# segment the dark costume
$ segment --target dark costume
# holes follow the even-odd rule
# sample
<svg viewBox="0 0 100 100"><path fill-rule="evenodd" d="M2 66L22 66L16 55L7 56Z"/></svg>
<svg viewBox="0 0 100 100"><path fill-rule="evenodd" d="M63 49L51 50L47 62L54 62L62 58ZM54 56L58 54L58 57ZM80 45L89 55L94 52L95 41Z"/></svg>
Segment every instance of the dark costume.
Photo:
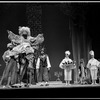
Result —
<svg viewBox="0 0 100 100"><path fill-rule="evenodd" d="M33 57L31 55L33 54L27 54L29 55L24 54L20 54L19 59L20 68L19 69L19 82L23 82L29 84L29 83L32 84L36 84L36 71L35 58L31 58Z"/></svg>
<svg viewBox="0 0 100 100"><path fill-rule="evenodd" d="M51 66L49 60L48 55L44 54L46 55L42 55L38 58L36 67L38 70L38 82L43 82L41 81L48 82L49 81L49 77L48 68L52 67Z"/></svg>
<svg viewBox="0 0 100 100"><path fill-rule="evenodd" d="M24 78L26 74L28 63L27 59L25 58L25 54L20 54L19 57L19 61L18 59L19 65L19 66L18 79L19 83L24 82L22 81L27 82L27 78L28 77Z"/></svg>
<svg viewBox="0 0 100 100"><path fill-rule="evenodd" d="M28 79L28 83L32 84L36 84L37 80L36 71L36 60L33 54L29 54L26 58L28 59L28 64L27 71Z"/></svg>

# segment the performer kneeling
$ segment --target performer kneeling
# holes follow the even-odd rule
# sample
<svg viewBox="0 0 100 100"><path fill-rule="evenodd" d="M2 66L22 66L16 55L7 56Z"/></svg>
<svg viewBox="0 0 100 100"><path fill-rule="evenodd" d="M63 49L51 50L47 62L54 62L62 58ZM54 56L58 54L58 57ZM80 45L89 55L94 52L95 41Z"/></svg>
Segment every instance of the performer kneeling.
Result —
<svg viewBox="0 0 100 100"><path fill-rule="evenodd" d="M98 68L100 64L100 62L96 59L94 57L94 51L91 50L89 53L91 55L91 59L88 61L87 68L89 68L91 74L92 80L92 84L98 84L96 82L97 78L97 74Z"/></svg>
<svg viewBox="0 0 100 100"><path fill-rule="evenodd" d="M44 53L44 48L42 48L41 53L41 54L38 58L36 65L37 72L38 76L38 80L39 82L43 82L44 80L45 84L45 85L49 85L47 84L49 80L49 75L48 71L49 71L51 66L48 55ZM41 85L43 85L42 83Z"/></svg>
<svg viewBox="0 0 100 100"><path fill-rule="evenodd" d="M72 69L76 67L75 66L73 63L72 65L73 61L69 58L70 52L71 51L66 51L65 53L65 57L61 62L59 66L61 69L64 69L64 80L66 81L66 85L71 85L70 82L72 79ZM71 63L71 67L70 65Z"/></svg>

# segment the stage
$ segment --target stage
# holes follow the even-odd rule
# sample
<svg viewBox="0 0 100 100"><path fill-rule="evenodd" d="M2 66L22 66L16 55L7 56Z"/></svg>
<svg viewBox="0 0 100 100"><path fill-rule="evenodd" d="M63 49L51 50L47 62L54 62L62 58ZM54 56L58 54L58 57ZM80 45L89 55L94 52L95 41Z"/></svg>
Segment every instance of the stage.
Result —
<svg viewBox="0 0 100 100"><path fill-rule="evenodd" d="M41 98L39 99L44 98L88 98L86 97L91 98L98 97L100 96L98 91L100 90L100 84L94 85L87 84L85 85L76 84L66 85L65 83L53 81L50 81L48 86L40 86L41 83L37 83L36 85L31 85L28 87L14 88L16 87L10 88L6 88L0 87L0 98Z"/></svg>
<svg viewBox="0 0 100 100"><path fill-rule="evenodd" d="M2 87L1 85L0 89L34 89L35 87L35 89L38 88L36 89L41 88L78 88L82 87L80 88L84 87L82 88L87 87L100 87L100 84L95 84L97 85L93 84L95 85L89 84L81 84L83 85L79 84L77 84L65 85L67 84L60 81L50 81L49 83L48 81L48 86L45 86L45 83L42 87L41 84L41 83L37 83L36 85L30 85L27 87L25 87L24 83L22 84L17 84L13 85L13 88L11 87L12 88ZM42 83L42 84L43 84L44 83Z"/></svg>

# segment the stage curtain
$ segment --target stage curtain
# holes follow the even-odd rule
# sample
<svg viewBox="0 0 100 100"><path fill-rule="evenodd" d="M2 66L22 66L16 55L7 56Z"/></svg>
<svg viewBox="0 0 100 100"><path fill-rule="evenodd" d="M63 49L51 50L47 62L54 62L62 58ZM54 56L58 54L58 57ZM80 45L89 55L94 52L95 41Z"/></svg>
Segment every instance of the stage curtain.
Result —
<svg viewBox="0 0 100 100"><path fill-rule="evenodd" d="M84 22L81 26L78 24L74 23L74 21L70 19L69 24L70 28L70 32L72 40L72 48L73 60L76 61L76 69L73 70L73 76L74 82L77 82L78 76L78 68L80 64L80 59L84 59L85 63L85 68L89 59L89 51L92 49L91 44L91 40L89 36L88 36L86 32L85 26Z"/></svg>

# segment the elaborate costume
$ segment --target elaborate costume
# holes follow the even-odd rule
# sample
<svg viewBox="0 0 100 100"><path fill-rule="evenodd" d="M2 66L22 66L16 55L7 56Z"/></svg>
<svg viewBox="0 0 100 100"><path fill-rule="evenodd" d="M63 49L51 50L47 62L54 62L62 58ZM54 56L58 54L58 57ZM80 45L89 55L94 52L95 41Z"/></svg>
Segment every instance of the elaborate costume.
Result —
<svg viewBox="0 0 100 100"><path fill-rule="evenodd" d="M37 60L36 67L36 68L38 72L38 81L40 82L44 82L42 81L46 82L46 85L49 80L49 77L48 70L50 70L51 66L50 61L48 55L44 53L44 49L42 49L41 54L38 58Z"/></svg>
<svg viewBox="0 0 100 100"><path fill-rule="evenodd" d="M94 57L94 50L93 52L91 49L90 54L92 58L88 61L87 68L89 68L91 75L92 80L92 84L96 84L97 76L98 67L100 66L100 62L96 59Z"/></svg>
<svg viewBox="0 0 100 100"><path fill-rule="evenodd" d="M19 35L16 35L10 31L7 32L9 33L8 38L15 44L17 45L13 48L12 52L16 52L17 54L22 53L26 53L26 54L30 53L34 53L34 49L38 49L37 45L43 42L44 40L43 34L40 34L36 37L34 37L30 36L30 29L27 27L19 27L19 34L21 35L17 36Z"/></svg>
<svg viewBox="0 0 100 100"><path fill-rule="evenodd" d="M62 60L59 66L61 69L64 69L64 79L66 82L66 86L67 84L70 85L70 81L72 80L72 68L74 68L76 67L74 65L70 66L69 64L73 64L73 61L69 58L70 52L68 51L65 52L66 57ZM74 66L74 67L73 67L73 66Z"/></svg>
<svg viewBox="0 0 100 100"><path fill-rule="evenodd" d="M17 80L18 81L19 79L20 83L22 81L25 74L26 72L27 74L29 67L30 69L30 64L32 69L33 65L32 63L35 61L32 61L34 57L35 56L30 56L33 55L34 55L34 51L37 50L38 50L39 46L39 44L41 44L44 40L43 34L39 34L35 37L32 37L30 32L30 28L26 27L19 27L19 35L16 35L12 32L8 30L7 33L8 31L8 37L11 41L11 42L14 46L9 52L9 56L8 54L8 50L7 53L4 53L3 57L6 61L7 59L7 64L5 65L10 66L5 69L9 71L9 72L13 72L10 75L14 76L13 77L17 76L13 74L14 73L16 73L16 71L20 71L17 73L19 74L18 77L19 76ZM9 76L8 74L6 75L6 74L5 70L3 76ZM10 67L12 66L12 64L14 64L13 67L14 68ZM14 67L14 66L16 66L18 67ZM32 70L30 71L35 71L33 70ZM13 69L13 71L11 70ZM14 81L13 83L15 83ZM17 68L19 69L16 69Z"/></svg>
<svg viewBox="0 0 100 100"><path fill-rule="evenodd" d="M16 58L17 60L17 55L13 55L11 51L12 47L12 46L11 42L10 44L8 44L7 48L8 46L8 50L4 53L3 58L4 62L5 60L6 66L3 73L0 83L0 85L4 85L10 87L8 86L16 83L17 83L17 77L18 79L17 75L18 77L18 72L17 74L18 70L17 63ZM12 56L11 57L11 55L12 55Z"/></svg>

